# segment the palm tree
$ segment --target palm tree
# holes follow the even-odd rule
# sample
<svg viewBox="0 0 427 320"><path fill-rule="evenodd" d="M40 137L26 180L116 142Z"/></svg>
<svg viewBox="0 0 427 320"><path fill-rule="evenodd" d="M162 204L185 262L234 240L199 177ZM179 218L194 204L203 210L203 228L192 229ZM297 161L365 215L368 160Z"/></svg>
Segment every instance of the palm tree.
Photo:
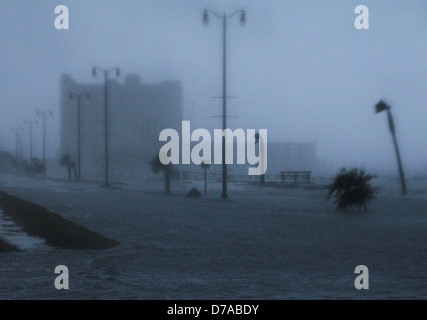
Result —
<svg viewBox="0 0 427 320"><path fill-rule="evenodd" d="M161 171L165 172L164 173L165 181L165 194L170 194L170 187L171 173L171 169L172 165L171 164L165 165L160 161L159 156L155 156L150 162L152 171L156 174L157 174Z"/></svg>
<svg viewBox="0 0 427 320"><path fill-rule="evenodd" d="M76 166L75 162L71 160L70 156L67 154L61 158L60 163L61 166L66 166L68 170L68 179L71 180L72 176L71 171L72 173L72 169L74 169L74 175L76 180L77 178L77 173Z"/></svg>

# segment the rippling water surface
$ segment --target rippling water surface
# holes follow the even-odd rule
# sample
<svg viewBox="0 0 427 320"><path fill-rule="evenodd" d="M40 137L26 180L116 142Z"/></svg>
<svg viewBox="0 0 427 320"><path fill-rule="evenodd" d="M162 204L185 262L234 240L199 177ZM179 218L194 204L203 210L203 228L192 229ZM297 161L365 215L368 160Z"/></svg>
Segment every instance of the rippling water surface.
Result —
<svg viewBox="0 0 427 320"><path fill-rule="evenodd" d="M350 211L344 214L335 212L332 205L325 202L323 190L309 190L262 188L230 190L230 200L226 202L215 199L188 199L181 196L165 196L159 193L101 189L67 192L60 190L50 191L33 189L20 191L27 199L41 204L71 220L121 242L121 246L105 251L80 251L62 250L33 243L4 214L0 214L1 231L13 239L25 237L23 252L0 254L0 299L296 299L340 298L347 299L427 298L427 201L420 199L396 199L382 198L369 205L369 213ZM361 264L369 266L370 289L362 292L354 288L354 268ZM54 285L56 265L67 265L70 273L70 290L56 290Z"/></svg>

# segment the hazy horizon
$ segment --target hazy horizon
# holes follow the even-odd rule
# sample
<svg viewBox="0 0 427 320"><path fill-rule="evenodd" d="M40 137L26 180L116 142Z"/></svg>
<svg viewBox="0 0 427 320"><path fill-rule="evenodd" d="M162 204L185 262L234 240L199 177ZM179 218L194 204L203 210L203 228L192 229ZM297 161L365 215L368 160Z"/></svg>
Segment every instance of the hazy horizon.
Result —
<svg viewBox="0 0 427 320"><path fill-rule="evenodd" d="M242 27L237 18L228 22L228 94L240 98L228 100L228 113L239 118L229 118L229 128L268 129L268 141L317 142L319 158L334 167L357 166L373 171L397 173L395 154L385 114L374 114L374 105L382 98L391 105L404 167L408 174L425 174L427 170L427 136L424 129L427 122L427 18L427 3L416 1L309 1L201 0L103 1L99 0L29 1L20 0L0 2L0 34L2 46L0 53L3 68L0 83L0 105L3 115L0 120L0 150L14 150L15 139L11 127L24 125L24 120L35 120L37 109L51 109L54 114L48 121L48 156L56 155L59 149L60 75L68 72L76 81L101 83L102 77L92 77L91 68L96 65L107 68L120 67L123 75L138 73L143 83L153 83L171 79L181 81L183 89L184 120L191 120L193 129L200 127L208 129L221 128L221 119L210 118L221 114L221 100L209 98L222 95L222 30L220 21L212 17L206 27L202 22L203 8L229 12L238 9L246 9L246 24ZM369 7L370 30L356 30L354 26L354 9L359 3ZM61 4L69 6L70 30L56 30L54 8ZM40 154L41 139L39 123L35 137L35 157ZM23 143L28 152L27 135Z"/></svg>

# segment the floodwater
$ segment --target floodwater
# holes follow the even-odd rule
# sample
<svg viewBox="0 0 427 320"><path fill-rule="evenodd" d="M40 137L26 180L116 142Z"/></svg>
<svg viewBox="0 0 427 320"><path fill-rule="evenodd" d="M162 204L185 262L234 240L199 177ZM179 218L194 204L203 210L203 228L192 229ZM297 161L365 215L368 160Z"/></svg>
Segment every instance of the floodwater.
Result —
<svg viewBox="0 0 427 320"><path fill-rule="evenodd" d="M251 186L243 187L230 184L229 201L219 201L220 194L213 189L207 199L189 199L180 195L164 196L159 189L151 192L136 190L106 189L92 185L59 183L37 187L4 183L2 189L30 201L38 203L74 222L121 242L117 248L101 251L75 251L33 246L20 253L5 253L0 255L0 299L324 299L427 299L427 199L394 196L380 197L369 205L369 213L353 210L338 214L331 203L325 202L325 189L278 188ZM67 265L70 275L70 290L57 290L54 286L56 275L53 271L57 265ZM354 268L359 265L366 265L369 269L369 290L356 290ZM173 192L183 194L192 186L173 181Z"/></svg>

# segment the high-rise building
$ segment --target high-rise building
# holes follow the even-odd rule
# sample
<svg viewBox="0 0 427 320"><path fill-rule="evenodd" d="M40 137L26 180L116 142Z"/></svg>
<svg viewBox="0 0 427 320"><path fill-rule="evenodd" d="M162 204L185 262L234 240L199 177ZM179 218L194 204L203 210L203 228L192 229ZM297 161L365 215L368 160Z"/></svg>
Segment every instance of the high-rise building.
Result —
<svg viewBox="0 0 427 320"><path fill-rule="evenodd" d="M157 154L160 147L159 138L159 133L166 128L180 129L183 116L182 97L182 89L179 81L166 81L155 84L149 84L141 83L138 75L133 74L126 76L124 81L109 79L108 84L109 151L109 160L110 171L113 176L125 171L129 173L132 169L141 170ZM78 139L77 118L77 104L76 99L70 100L69 96L70 92L81 93L89 93L90 99L82 98L81 109L81 156L82 178L102 178L104 171L104 135L105 131L104 112L104 83L77 83L69 74L63 74L61 78L60 94L61 112L61 156L68 154L73 161L77 162Z"/></svg>

